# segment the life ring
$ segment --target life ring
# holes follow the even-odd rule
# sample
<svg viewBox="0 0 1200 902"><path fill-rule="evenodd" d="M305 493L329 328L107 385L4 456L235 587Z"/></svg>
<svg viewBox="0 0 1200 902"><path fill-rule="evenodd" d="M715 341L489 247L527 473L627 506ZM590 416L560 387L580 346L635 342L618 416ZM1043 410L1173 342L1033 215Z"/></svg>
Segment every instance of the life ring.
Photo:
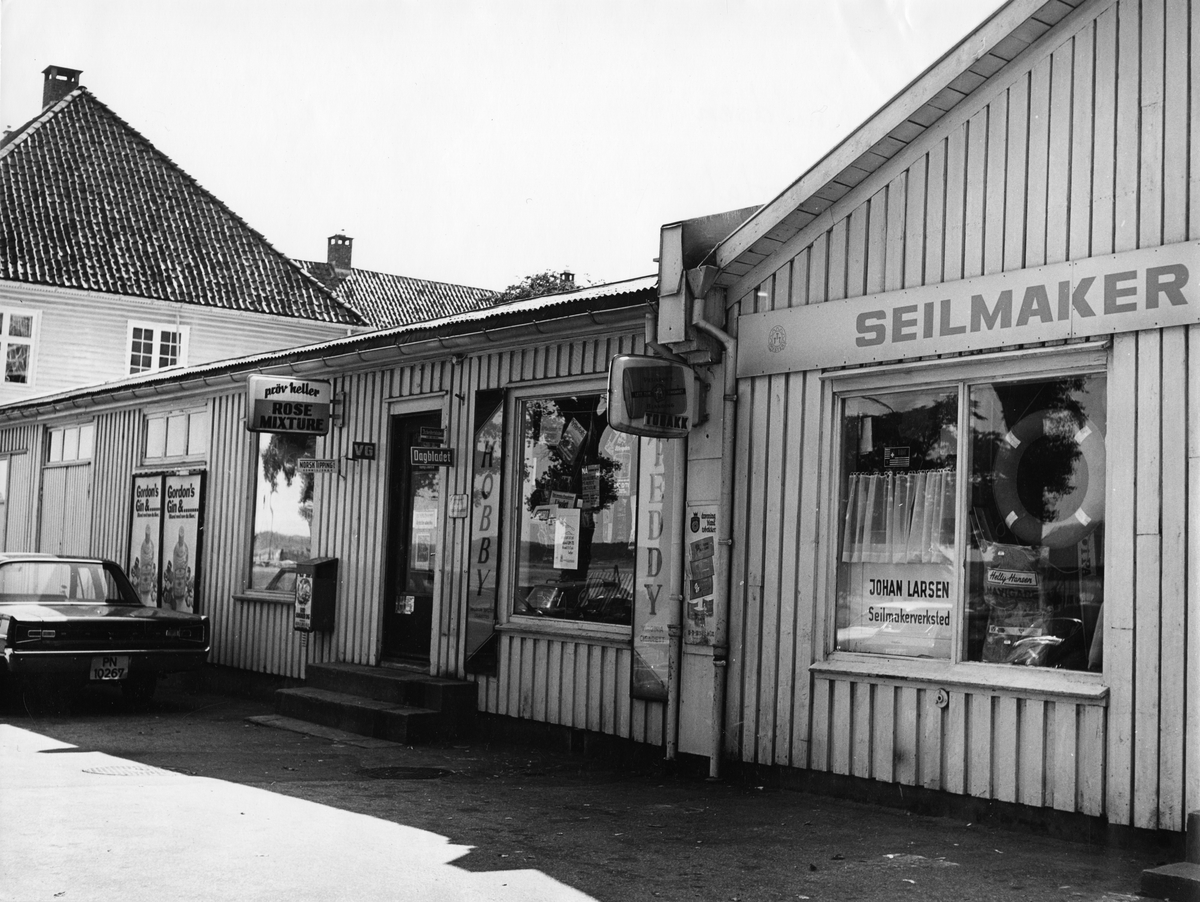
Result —
<svg viewBox="0 0 1200 902"><path fill-rule="evenodd" d="M1018 475L1022 459L1030 446L1045 435L1055 421L1049 411L1044 410L1025 415L1001 440L993 471L993 496L1000 513L1011 532L1024 541L1052 548L1070 547L1091 533L1103 519L1105 506L1105 480L1106 456L1104 436L1091 420L1086 419L1071 437L1082 456L1085 466L1081 472L1083 498L1075 508L1053 521L1043 520L1029 512L1021 501L1018 489Z"/></svg>

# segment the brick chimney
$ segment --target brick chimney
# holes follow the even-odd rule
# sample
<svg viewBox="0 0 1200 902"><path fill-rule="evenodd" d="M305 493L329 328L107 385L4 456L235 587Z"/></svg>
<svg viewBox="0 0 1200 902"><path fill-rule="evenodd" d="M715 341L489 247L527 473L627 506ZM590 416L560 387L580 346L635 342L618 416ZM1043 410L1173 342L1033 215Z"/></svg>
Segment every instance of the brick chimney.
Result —
<svg viewBox="0 0 1200 902"><path fill-rule="evenodd" d="M342 234L337 234L328 238L327 263L340 275L348 275L352 266L352 243L353 239Z"/></svg>
<svg viewBox="0 0 1200 902"><path fill-rule="evenodd" d="M561 281L563 290L569 290L575 288L574 275L571 271L563 271L561 274Z"/></svg>
<svg viewBox="0 0 1200 902"><path fill-rule="evenodd" d="M61 66L50 65L44 69L43 109L55 103L79 86L79 77L82 71Z"/></svg>

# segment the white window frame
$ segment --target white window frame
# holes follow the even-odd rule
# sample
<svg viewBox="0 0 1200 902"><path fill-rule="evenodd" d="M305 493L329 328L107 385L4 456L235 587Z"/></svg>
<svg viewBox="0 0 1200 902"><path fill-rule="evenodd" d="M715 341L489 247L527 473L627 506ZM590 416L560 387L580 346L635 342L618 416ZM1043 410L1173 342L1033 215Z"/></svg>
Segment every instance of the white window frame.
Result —
<svg viewBox="0 0 1200 902"><path fill-rule="evenodd" d="M130 320L128 324L124 351L125 355L125 372L130 375L137 375L186 366L187 362L190 327L176 323L167 323ZM134 336L134 329L150 330L152 334L151 366L134 371L132 359ZM159 364L162 351L162 341L164 333L176 333L179 337L179 349L176 362L165 367Z"/></svg>
<svg viewBox="0 0 1200 902"><path fill-rule="evenodd" d="M0 386L18 386L31 387L35 385L36 374L37 345L40 332L41 311L21 308L0 307L2 318L0 325L0 367ZM7 358L9 347L13 344L28 346L29 350L27 377L24 382L7 381ZM9 335L11 316L31 317L32 321L31 328L31 335L27 337Z"/></svg>
<svg viewBox="0 0 1200 902"><path fill-rule="evenodd" d="M207 404L174 409L151 410L146 412L143 419L143 437L141 451L142 466L154 467L181 462L202 462L207 459L211 441L211 415ZM171 454L171 441L173 435L182 435L183 452ZM154 434L160 427L162 434L162 454L155 453Z"/></svg>
<svg viewBox="0 0 1200 902"><path fill-rule="evenodd" d="M46 454L45 459L47 467L87 465L91 463L95 452L95 424L93 420L48 427L46 431Z"/></svg>
<svg viewBox="0 0 1200 902"><path fill-rule="evenodd" d="M632 643L633 625L542 618L513 612L517 584L520 532L516 520L522 500L524 447L520 415L522 402L532 398L607 393L607 378L602 376L553 378L509 388L505 404L505 456L500 529L502 537L503 558L498 612L498 631L571 636L575 638L604 641L622 647L628 647ZM630 475L635 483L641 473Z"/></svg>
<svg viewBox="0 0 1200 902"><path fill-rule="evenodd" d="M836 585L840 530L839 515L843 398L868 392L944 388L998 381L1051 378L1092 373L1106 375L1109 400L1123 386L1114 386L1108 341L1042 348L822 373L825 434L821 458L830 462L822 474L821 496L826 503L820 526L818 602L823 613L822 636L809 671L827 678L882 677L1002 691L1019 691L1095 700L1106 698L1108 672L1067 671L962 660L965 624L967 524L961 501L967 495L969 474L961 454L958 468L955 555L958 581L950 659L942 660L836 650ZM960 449L968 414L960 402L959 415ZM1106 585L1116 584L1117 576L1106 572ZM1107 546L1105 560L1112 560Z"/></svg>

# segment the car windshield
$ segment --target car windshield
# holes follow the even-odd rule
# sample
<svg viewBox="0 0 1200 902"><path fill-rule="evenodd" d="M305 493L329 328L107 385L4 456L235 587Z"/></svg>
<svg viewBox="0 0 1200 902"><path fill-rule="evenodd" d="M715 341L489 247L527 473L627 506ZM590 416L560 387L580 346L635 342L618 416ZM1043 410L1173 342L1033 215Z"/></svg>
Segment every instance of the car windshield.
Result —
<svg viewBox="0 0 1200 902"><path fill-rule="evenodd" d="M129 582L115 566L97 561L79 561L49 559L9 561L0 563L0 603L36 602L141 605L141 603Z"/></svg>

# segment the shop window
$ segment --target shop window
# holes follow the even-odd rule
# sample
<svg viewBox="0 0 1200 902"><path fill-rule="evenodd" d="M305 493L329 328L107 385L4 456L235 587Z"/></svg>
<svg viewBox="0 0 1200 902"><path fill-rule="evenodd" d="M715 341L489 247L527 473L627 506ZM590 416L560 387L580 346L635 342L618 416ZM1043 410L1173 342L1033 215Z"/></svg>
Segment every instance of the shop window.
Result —
<svg viewBox="0 0 1200 902"><path fill-rule="evenodd" d="M129 375L156 371L186 364L186 348L188 328L184 326L134 322L129 323Z"/></svg>
<svg viewBox="0 0 1200 902"><path fill-rule="evenodd" d="M152 463L168 459L202 458L207 454L209 439L209 412L205 409L200 410L148 413L145 419L145 439L144 462Z"/></svg>
<svg viewBox="0 0 1200 902"><path fill-rule="evenodd" d="M314 474L298 472L297 460L314 457L316 437L275 433L258 433L255 460L255 484L250 589L291 594L294 589L297 564L312 557L312 524L314 493Z"/></svg>
<svg viewBox="0 0 1200 902"><path fill-rule="evenodd" d="M90 461L93 453L94 427L92 423L74 425L49 429L49 443L47 459L48 463L76 463Z"/></svg>
<svg viewBox="0 0 1200 902"><path fill-rule="evenodd" d="M521 487L515 512L517 548L512 613L520 617L631 625L636 556L636 499L638 447L636 439L609 428L605 393L595 393L517 398L517 415L521 452L517 482Z"/></svg>
<svg viewBox="0 0 1200 902"><path fill-rule="evenodd" d="M838 489L839 532L836 573L836 649L842 651L1082 671L1102 669L1106 379L1102 372L1042 377L968 378L940 387L852 391L841 395L841 462Z"/></svg>
<svg viewBox="0 0 1200 902"><path fill-rule="evenodd" d="M35 339L35 314L12 311L0 310L0 349L4 362L3 382L14 384L32 384L32 375L33 354Z"/></svg>

